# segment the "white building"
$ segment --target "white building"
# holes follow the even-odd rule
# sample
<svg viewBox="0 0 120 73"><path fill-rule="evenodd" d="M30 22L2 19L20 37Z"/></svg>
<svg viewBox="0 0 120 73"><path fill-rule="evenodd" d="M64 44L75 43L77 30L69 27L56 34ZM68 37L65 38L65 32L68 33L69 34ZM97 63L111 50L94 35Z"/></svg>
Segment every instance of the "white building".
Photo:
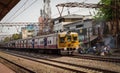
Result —
<svg viewBox="0 0 120 73"><path fill-rule="evenodd" d="M83 17L83 15L78 15L74 14L72 15L68 15L61 17L57 17L59 18L54 19L54 27L53 31L57 32L62 31L64 31L64 25L72 23L76 21L83 20L84 15Z"/></svg>
<svg viewBox="0 0 120 73"><path fill-rule="evenodd" d="M22 34L22 39L28 38L32 37L37 36L38 30L39 32L39 27L34 24L31 24L27 25L27 27L23 27L21 28Z"/></svg>

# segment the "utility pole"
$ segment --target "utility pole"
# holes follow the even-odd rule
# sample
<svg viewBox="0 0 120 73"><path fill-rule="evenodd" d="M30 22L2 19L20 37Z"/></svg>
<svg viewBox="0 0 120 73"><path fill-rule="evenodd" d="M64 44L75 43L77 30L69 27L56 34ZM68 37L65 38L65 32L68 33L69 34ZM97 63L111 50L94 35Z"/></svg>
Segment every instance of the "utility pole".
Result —
<svg viewBox="0 0 120 73"><path fill-rule="evenodd" d="M116 48L118 48L118 39L119 27L119 13L118 15L119 11L119 7L117 3L119 3L119 0L114 0L114 5L115 17L114 15L115 21L116 33L115 37L116 35Z"/></svg>
<svg viewBox="0 0 120 73"><path fill-rule="evenodd" d="M44 17L43 15L44 19L44 28L43 26L44 30L43 28L44 32L49 32L51 28L50 29L51 25L51 11L50 0L43 0L44 2L44 7L43 11Z"/></svg>
<svg viewBox="0 0 120 73"><path fill-rule="evenodd" d="M90 36L91 38L90 32L91 34L91 29L90 28L92 27L88 27L88 32L89 44L89 48L91 47L91 43Z"/></svg>
<svg viewBox="0 0 120 73"><path fill-rule="evenodd" d="M120 16L119 15L120 7L119 2L120 4L120 0L111 0L111 5L106 6L108 5L102 5L102 7L109 8L113 9L112 10L112 15L111 13L112 17L111 19L112 25L112 30L115 30L113 31L115 38L115 48L118 48L118 33L120 33L120 27L119 20Z"/></svg>

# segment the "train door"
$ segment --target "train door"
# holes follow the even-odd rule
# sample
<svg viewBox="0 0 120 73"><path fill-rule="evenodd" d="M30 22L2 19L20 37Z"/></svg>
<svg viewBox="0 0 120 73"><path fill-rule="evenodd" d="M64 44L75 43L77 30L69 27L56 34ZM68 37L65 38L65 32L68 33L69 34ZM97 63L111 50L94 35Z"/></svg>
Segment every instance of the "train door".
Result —
<svg viewBox="0 0 120 73"><path fill-rule="evenodd" d="M26 48L28 48L28 38L26 41Z"/></svg>
<svg viewBox="0 0 120 73"><path fill-rule="evenodd" d="M17 49L18 45L18 41L15 41L15 46Z"/></svg>
<svg viewBox="0 0 120 73"><path fill-rule="evenodd" d="M26 40L24 40L23 44L24 42L24 48L26 48Z"/></svg>
<svg viewBox="0 0 120 73"><path fill-rule="evenodd" d="M57 46L57 34L54 34L54 36L53 34L51 38L50 36L49 44L51 48L55 49L59 48Z"/></svg>
<svg viewBox="0 0 120 73"><path fill-rule="evenodd" d="M59 34L58 37L58 48L65 48L66 46L66 36L62 34Z"/></svg>
<svg viewBox="0 0 120 73"><path fill-rule="evenodd" d="M53 38L52 37L54 36L51 36L47 37L47 48L52 49L53 49L53 45L55 45L51 42L53 42Z"/></svg>
<svg viewBox="0 0 120 73"><path fill-rule="evenodd" d="M54 43L56 50L58 48L57 43L58 39L57 41L57 36L56 34L53 38L53 45Z"/></svg>
<svg viewBox="0 0 120 73"><path fill-rule="evenodd" d="M31 44L32 44L32 48L34 48L35 44L35 39L32 39Z"/></svg>
<svg viewBox="0 0 120 73"><path fill-rule="evenodd" d="M22 43L21 45L21 40L19 41L20 47L21 49Z"/></svg>
<svg viewBox="0 0 120 73"><path fill-rule="evenodd" d="M72 40L72 38L70 34L68 34L66 35L67 43L68 44L70 44Z"/></svg>
<svg viewBox="0 0 120 73"><path fill-rule="evenodd" d="M38 43L37 47L38 46L39 49L40 47L41 42L39 38L38 39L37 45Z"/></svg>
<svg viewBox="0 0 120 73"><path fill-rule="evenodd" d="M34 44L34 48L38 48L39 46L38 47L39 42L38 44L39 40L38 38L35 38Z"/></svg>
<svg viewBox="0 0 120 73"><path fill-rule="evenodd" d="M43 42L44 40L44 48L48 47L47 46L47 37L44 37Z"/></svg>
<svg viewBox="0 0 120 73"><path fill-rule="evenodd" d="M21 44L21 48L24 48L24 41L22 39Z"/></svg>
<svg viewBox="0 0 120 73"><path fill-rule="evenodd" d="M12 48L15 48L15 41L12 41Z"/></svg>
<svg viewBox="0 0 120 73"><path fill-rule="evenodd" d="M39 38L39 48L44 48L44 42L43 38Z"/></svg>
<svg viewBox="0 0 120 73"><path fill-rule="evenodd" d="M28 39L28 47L31 48L32 48L31 42L33 41L30 39Z"/></svg>
<svg viewBox="0 0 120 73"><path fill-rule="evenodd" d="M18 46L20 49L20 41L18 41Z"/></svg>
<svg viewBox="0 0 120 73"><path fill-rule="evenodd" d="M17 41L17 48L19 48L19 41Z"/></svg>
<svg viewBox="0 0 120 73"><path fill-rule="evenodd" d="M78 34L71 34L72 36L72 42L71 42L73 46L73 48L77 47L78 49L79 45Z"/></svg>
<svg viewBox="0 0 120 73"><path fill-rule="evenodd" d="M37 37L37 42L36 45L37 43L37 48L39 48L39 39Z"/></svg>

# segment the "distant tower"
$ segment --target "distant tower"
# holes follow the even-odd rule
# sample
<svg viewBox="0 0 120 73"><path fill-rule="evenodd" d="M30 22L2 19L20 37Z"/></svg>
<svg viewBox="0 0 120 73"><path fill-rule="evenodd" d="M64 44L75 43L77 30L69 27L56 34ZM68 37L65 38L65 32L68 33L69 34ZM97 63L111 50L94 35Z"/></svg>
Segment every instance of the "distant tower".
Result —
<svg viewBox="0 0 120 73"><path fill-rule="evenodd" d="M42 34L44 25L44 21L43 14L43 10L41 8L40 12L40 16L38 20L39 22L39 30L40 30L38 34Z"/></svg>
<svg viewBox="0 0 120 73"><path fill-rule="evenodd" d="M51 11L50 0L43 0L44 4L44 6L43 13L44 11L43 15L44 13L44 18L46 18L50 19L51 17Z"/></svg>
<svg viewBox="0 0 120 73"><path fill-rule="evenodd" d="M44 21L43 32L50 32L48 31L52 29L49 27L51 27L50 23L51 15L51 11L50 0L43 0L44 4L43 15Z"/></svg>
<svg viewBox="0 0 120 73"><path fill-rule="evenodd" d="M38 20L39 20L39 23L40 27L39 28L40 32L38 33L41 33L37 35L39 35L44 33L45 32L49 32L47 31L51 30L51 22L50 24L51 18L51 11L50 0L43 0L44 6L43 7L43 11L41 8L40 12L40 16Z"/></svg>

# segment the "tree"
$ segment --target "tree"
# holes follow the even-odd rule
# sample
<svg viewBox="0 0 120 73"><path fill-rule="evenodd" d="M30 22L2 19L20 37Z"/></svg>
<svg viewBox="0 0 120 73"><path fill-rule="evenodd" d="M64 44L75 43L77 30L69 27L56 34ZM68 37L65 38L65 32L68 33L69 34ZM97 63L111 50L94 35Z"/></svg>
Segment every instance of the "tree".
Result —
<svg viewBox="0 0 120 73"><path fill-rule="evenodd" d="M117 38L118 34L119 33L120 33L119 29L120 30L119 26L120 27L119 23L120 19L120 14L119 16L120 10L120 0L102 0L97 4L101 6L100 7L96 16L95 15L95 19L97 19L97 21L100 20L105 20L106 22L110 22L112 29L110 30L114 32L111 32L116 34L114 34L116 37L116 49L117 47L117 42L118 38L117 40L118 36ZM113 31L114 30L116 31Z"/></svg>
<svg viewBox="0 0 120 73"><path fill-rule="evenodd" d="M20 35L21 34L16 34L18 33L12 35L12 40L16 40L21 38Z"/></svg>
<svg viewBox="0 0 120 73"><path fill-rule="evenodd" d="M8 38L7 36L4 40L4 42L9 42L10 40L9 36Z"/></svg>
<svg viewBox="0 0 120 73"><path fill-rule="evenodd" d="M120 0L101 0L98 4L98 6L101 8L98 9L98 13L94 16L96 17L94 17L97 22L100 21L110 22L111 26L112 27L110 32L115 34L113 35L117 35L116 34L120 33L119 29L120 30L119 26L120 27L119 23L120 19L120 13L119 15L120 11Z"/></svg>
<svg viewBox="0 0 120 73"><path fill-rule="evenodd" d="M98 12L96 16L95 15L95 19L99 20L103 20L111 22L112 22L114 23L110 23L113 24L111 25L118 24L119 18L120 20L120 14L119 16L120 10L120 0L102 0L97 4L100 5L100 9L99 7ZM115 22L112 21L116 21L116 24ZM119 29L119 28L118 27L118 29Z"/></svg>

